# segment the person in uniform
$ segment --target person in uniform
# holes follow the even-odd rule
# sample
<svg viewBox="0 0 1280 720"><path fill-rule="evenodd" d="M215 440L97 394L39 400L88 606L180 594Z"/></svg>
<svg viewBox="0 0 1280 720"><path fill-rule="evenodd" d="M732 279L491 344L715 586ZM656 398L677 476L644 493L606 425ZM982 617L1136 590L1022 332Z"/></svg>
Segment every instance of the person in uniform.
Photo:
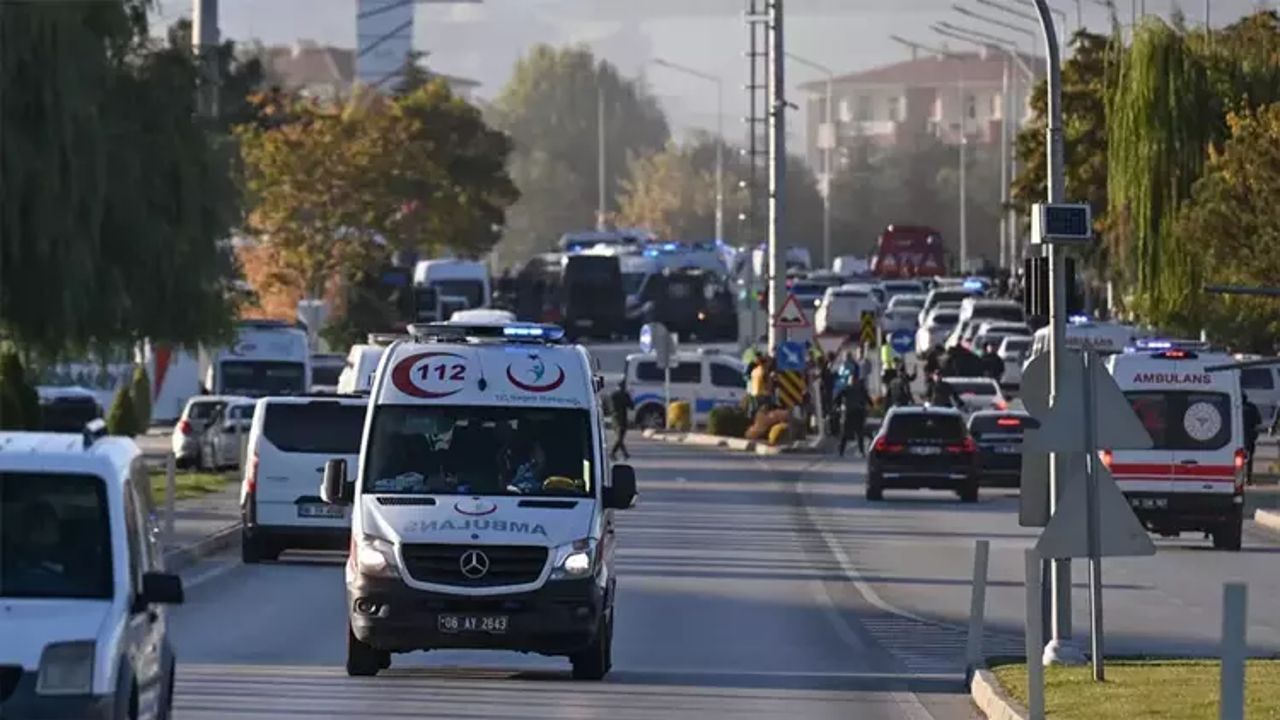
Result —
<svg viewBox="0 0 1280 720"><path fill-rule="evenodd" d="M628 429L629 415L635 404L626 388L625 378L610 396L610 409L612 413L616 436L616 440L610 451L611 460L615 459L620 451L625 459L629 459L629 453L625 445L625 436Z"/></svg>

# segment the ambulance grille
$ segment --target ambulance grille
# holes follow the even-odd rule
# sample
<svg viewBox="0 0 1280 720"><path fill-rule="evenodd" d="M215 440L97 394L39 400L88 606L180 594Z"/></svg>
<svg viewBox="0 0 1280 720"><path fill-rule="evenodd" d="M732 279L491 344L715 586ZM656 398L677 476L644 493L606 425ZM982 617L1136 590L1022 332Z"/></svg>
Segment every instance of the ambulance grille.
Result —
<svg viewBox="0 0 1280 720"><path fill-rule="evenodd" d="M406 569L411 577L420 582L461 587L496 587L534 583L540 576L546 563L548 548L536 546L505 546L406 544L401 548ZM480 577L469 577L463 573L463 555L473 550L481 552L488 561L488 570Z"/></svg>

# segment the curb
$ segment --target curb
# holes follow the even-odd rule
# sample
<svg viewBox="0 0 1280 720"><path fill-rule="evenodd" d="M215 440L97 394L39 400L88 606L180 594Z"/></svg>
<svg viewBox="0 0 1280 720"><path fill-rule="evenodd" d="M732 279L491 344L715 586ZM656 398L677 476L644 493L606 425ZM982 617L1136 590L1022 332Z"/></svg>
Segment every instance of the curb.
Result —
<svg viewBox="0 0 1280 720"><path fill-rule="evenodd" d="M241 524L237 523L227 526L197 541L181 547L166 551L164 555L164 566L167 572L177 573L190 567L204 558L218 553L232 546L240 534Z"/></svg>
<svg viewBox="0 0 1280 720"><path fill-rule="evenodd" d="M1024 710L1005 693L994 673L985 668L977 668L973 672L970 684L970 695L974 703L988 720L1026 720L1027 716Z"/></svg>
<svg viewBox="0 0 1280 720"><path fill-rule="evenodd" d="M798 454L816 452L821 452L822 448L807 442L799 442L781 446L771 446L760 442L737 438L731 438L693 432L675 432L647 429L641 434L646 438L666 442L731 449L761 455Z"/></svg>
<svg viewBox="0 0 1280 720"><path fill-rule="evenodd" d="M1255 511L1254 518L1256 524L1273 532L1280 532L1280 512L1272 510L1259 509Z"/></svg>

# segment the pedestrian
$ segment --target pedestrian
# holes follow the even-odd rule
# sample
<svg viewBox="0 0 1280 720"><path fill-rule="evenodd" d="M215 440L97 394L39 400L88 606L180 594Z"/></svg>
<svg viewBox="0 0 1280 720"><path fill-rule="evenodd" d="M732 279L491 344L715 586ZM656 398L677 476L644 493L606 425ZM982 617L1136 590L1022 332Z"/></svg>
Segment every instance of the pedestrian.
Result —
<svg viewBox="0 0 1280 720"><path fill-rule="evenodd" d="M943 379L940 371L934 374L929 400L930 405L962 409L966 406L963 401L952 385Z"/></svg>
<svg viewBox="0 0 1280 720"><path fill-rule="evenodd" d="M857 377L864 382L871 380L872 366L872 362L867 353L865 346L859 346L856 358L858 373Z"/></svg>
<svg viewBox="0 0 1280 720"><path fill-rule="evenodd" d="M819 360L819 386L821 407L825 417L821 419L825 423L829 430L832 429L832 420L835 415L833 410L835 375L834 367L835 357L834 353L823 355Z"/></svg>
<svg viewBox="0 0 1280 720"><path fill-rule="evenodd" d="M1256 452L1256 446L1260 428L1262 421L1261 414L1258 408L1246 393L1243 411L1243 424L1246 454L1246 484L1252 485L1253 481L1254 459Z"/></svg>
<svg viewBox="0 0 1280 720"><path fill-rule="evenodd" d="M864 379L857 379L850 383L841 393L842 418L838 451L840 457L844 456L847 443L851 437L856 438L859 456L865 456L866 421L870 402L870 398Z"/></svg>
<svg viewBox="0 0 1280 720"><path fill-rule="evenodd" d="M999 356L995 345L989 342L985 345L984 352L981 359L985 375L999 383L1004 375L1005 367L1003 359Z"/></svg>
<svg viewBox="0 0 1280 720"><path fill-rule="evenodd" d="M889 407L902 407L914 405L914 397L910 387L910 377L904 372L897 372L887 388L886 397Z"/></svg>
<svg viewBox="0 0 1280 720"><path fill-rule="evenodd" d="M616 435L616 440L610 452L610 460L616 460L617 453L621 452L624 459L629 459L629 452L625 445L625 436L628 429L629 415L634 406L633 400L626 388L626 383L625 379L619 383L617 388L610 396L610 407L613 417Z"/></svg>
<svg viewBox="0 0 1280 720"><path fill-rule="evenodd" d="M752 400L754 414L771 406L772 382L769 356L763 353L756 359L755 367L751 370L749 392Z"/></svg>

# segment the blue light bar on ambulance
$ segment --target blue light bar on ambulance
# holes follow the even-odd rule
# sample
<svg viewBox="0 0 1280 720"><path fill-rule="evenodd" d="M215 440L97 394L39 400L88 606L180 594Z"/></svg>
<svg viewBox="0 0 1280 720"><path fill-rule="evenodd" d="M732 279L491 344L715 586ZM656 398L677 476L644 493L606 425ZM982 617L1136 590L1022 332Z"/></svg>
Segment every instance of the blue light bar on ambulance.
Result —
<svg viewBox="0 0 1280 720"><path fill-rule="evenodd" d="M564 335L564 330L558 326L550 325L524 324L509 324L502 327L504 337L514 339L560 340Z"/></svg>
<svg viewBox="0 0 1280 720"><path fill-rule="evenodd" d="M529 323L491 324L438 323L409 325L409 333L417 341L458 342L497 341L514 342L553 343L561 341L564 336L564 330L558 326Z"/></svg>
<svg viewBox="0 0 1280 720"><path fill-rule="evenodd" d="M986 283L979 279L972 278L964 281L963 287L968 290L981 290L986 288Z"/></svg>
<svg viewBox="0 0 1280 720"><path fill-rule="evenodd" d="M1074 315L1070 315L1067 319L1068 323L1072 325L1083 325L1091 323L1092 319L1089 315L1083 314L1078 314Z"/></svg>

